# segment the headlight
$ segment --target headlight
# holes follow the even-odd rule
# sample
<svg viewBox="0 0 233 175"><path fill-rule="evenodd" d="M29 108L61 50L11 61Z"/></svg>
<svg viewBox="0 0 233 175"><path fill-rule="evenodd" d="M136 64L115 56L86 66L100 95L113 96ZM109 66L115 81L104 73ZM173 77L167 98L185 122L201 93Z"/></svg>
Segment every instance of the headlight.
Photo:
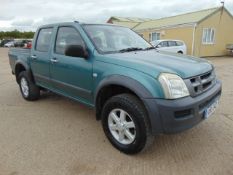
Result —
<svg viewBox="0 0 233 175"><path fill-rule="evenodd" d="M189 92L186 85L183 80L183 79L178 76L178 75L167 73L161 73L159 77L159 81L161 84L163 88L163 89L166 99L174 99L183 97L188 96L189 96Z"/></svg>

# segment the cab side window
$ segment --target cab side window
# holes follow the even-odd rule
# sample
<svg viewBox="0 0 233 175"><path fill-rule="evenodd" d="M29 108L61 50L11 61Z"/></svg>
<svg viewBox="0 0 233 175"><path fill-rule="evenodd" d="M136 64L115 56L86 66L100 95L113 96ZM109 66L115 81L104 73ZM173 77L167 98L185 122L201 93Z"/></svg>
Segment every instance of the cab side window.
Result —
<svg viewBox="0 0 233 175"><path fill-rule="evenodd" d="M39 32L35 48L35 50L42 52L48 52L51 40L52 32L53 28L43 28L45 29L41 29Z"/></svg>
<svg viewBox="0 0 233 175"><path fill-rule="evenodd" d="M55 49L55 53L63 55L65 55L65 51L68 46L73 45L80 45L84 47L85 47L84 41L82 40L81 36L77 30L75 28L71 27L59 27L56 40Z"/></svg>

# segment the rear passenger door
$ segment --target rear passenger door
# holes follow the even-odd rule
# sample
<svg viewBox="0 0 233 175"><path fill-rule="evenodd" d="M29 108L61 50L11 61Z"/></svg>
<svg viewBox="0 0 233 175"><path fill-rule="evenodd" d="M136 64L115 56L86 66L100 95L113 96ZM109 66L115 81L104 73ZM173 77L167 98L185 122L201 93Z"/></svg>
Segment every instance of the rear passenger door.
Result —
<svg viewBox="0 0 233 175"><path fill-rule="evenodd" d="M86 48L85 43L80 34L78 30L72 26L60 26L57 30L57 36L56 36L54 48L52 52L51 65L50 69L51 73L51 81L53 82L53 86L54 90L62 94L76 99L85 103L90 104L92 99L92 60L88 58L86 59L78 57L65 56L65 50L67 46L72 45L80 45Z"/></svg>
<svg viewBox="0 0 233 175"><path fill-rule="evenodd" d="M36 40L31 52L30 61L31 69L34 77L37 84L44 87L49 87L51 86L50 79L50 74L49 70L50 62L50 48L52 40L53 28L51 27L47 28L41 28L38 32Z"/></svg>
<svg viewBox="0 0 233 175"><path fill-rule="evenodd" d="M168 41L169 49L170 52L177 53L179 50L177 46L176 41Z"/></svg>

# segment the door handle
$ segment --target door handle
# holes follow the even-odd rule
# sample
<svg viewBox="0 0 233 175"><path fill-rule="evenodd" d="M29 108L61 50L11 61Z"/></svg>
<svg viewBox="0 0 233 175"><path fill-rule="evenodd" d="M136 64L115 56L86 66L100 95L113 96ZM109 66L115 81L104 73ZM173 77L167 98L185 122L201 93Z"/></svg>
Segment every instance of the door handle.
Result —
<svg viewBox="0 0 233 175"><path fill-rule="evenodd" d="M36 60L37 58L37 56L35 55L33 55L31 56L32 60Z"/></svg>
<svg viewBox="0 0 233 175"><path fill-rule="evenodd" d="M57 63L59 61L55 58L52 58L50 61L53 63Z"/></svg>

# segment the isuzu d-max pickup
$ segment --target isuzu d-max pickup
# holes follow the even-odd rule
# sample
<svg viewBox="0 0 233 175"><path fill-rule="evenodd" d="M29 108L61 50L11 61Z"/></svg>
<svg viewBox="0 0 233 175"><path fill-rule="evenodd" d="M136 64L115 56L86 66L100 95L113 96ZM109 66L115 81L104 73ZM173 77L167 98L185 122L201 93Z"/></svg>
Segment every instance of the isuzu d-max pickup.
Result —
<svg viewBox="0 0 233 175"><path fill-rule="evenodd" d="M40 91L47 90L68 97L95 109L96 113L96 119L101 120L104 132L112 145L121 151L128 154L134 154L139 152L152 143L154 135L180 132L191 128L210 116L214 111L217 106L221 93L221 83L216 77L214 66L209 62L203 59L177 54L166 53L157 50L137 34L128 28L107 24L90 24L75 22L68 22L41 26L35 34L31 49L15 49L13 48L9 50L9 59L12 70L24 99L31 101L39 99Z"/></svg>

